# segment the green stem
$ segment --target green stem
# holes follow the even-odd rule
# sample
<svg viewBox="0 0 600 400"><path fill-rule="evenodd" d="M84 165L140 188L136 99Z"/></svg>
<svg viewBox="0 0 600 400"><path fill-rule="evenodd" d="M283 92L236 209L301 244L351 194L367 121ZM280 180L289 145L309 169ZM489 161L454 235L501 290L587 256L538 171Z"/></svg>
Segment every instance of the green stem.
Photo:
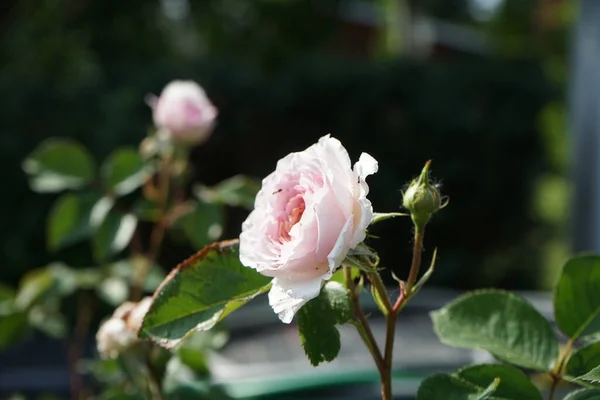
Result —
<svg viewBox="0 0 600 400"><path fill-rule="evenodd" d="M383 377L384 365L385 365L380 350L360 305L360 301L356 292L353 280L351 275L351 271L350 267L344 266L343 268L347 287L350 292L350 294L353 304L354 312L355 326L364 343L371 354L380 373Z"/></svg>
<svg viewBox="0 0 600 400"><path fill-rule="evenodd" d="M549 400L553 400L556 388L562 379L564 374L565 365L570 357L574 343L574 339L572 338L567 341L565 346L562 350L554 367L550 373L552 379L552 383L550 389Z"/></svg>
<svg viewBox="0 0 600 400"><path fill-rule="evenodd" d="M158 220L154 225L151 231L148 251L143 257L143 261L139 268L133 284L131 298L132 301L139 301L143 294L143 287L146 277L157 259L166 230L168 223L168 213L170 186L172 163L172 156L168 155L162 161L158 176L158 202L159 216Z"/></svg>
<svg viewBox="0 0 600 400"><path fill-rule="evenodd" d="M553 400L556 388L560 380L561 379L553 375L552 380L552 384L550 390L549 396L549 400Z"/></svg>
<svg viewBox="0 0 600 400"><path fill-rule="evenodd" d="M148 380L149 380L143 364L136 353L130 350L120 353L120 354L117 360L120 364L121 368L131 383L140 393L144 393L147 398L153 398L153 394Z"/></svg>
<svg viewBox="0 0 600 400"><path fill-rule="evenodd" d="M386 311L386 315L392 311L393 307L386 289L384 284L378 272L374 272L369 274L369 278L371 283L374 287L379 297L383 301Z"/></svg>
<svg viewBox="0 0 600 400"><path fill-rule="evenodd" d="M162 394L160 381L159 378L154 371L149 358L147 354L144 356L146 357L145 361L148 379L148 389L152 396L151 398L157 400L163 400L164 398Z"/></svg>
<svg viewBox="0 0 600 400"><path fill-rule="evenodd" d="M412 290L417 279L420 268L424 234L425 232L425 227L416 226L415 230L413 248L413 257L410 270L405 289L408 297L412 292Z"/></svg>
<svg viewBox="0 0 600 400"><path fill-rule="evenodd" d="M382 374L382 384L387 390L391 400L391 374L393 363L393 349L395 337L395 330L397 317L400 311L404 306L410 297L420 269L422 248L425 229L417 227L415 231L413 250L413 256L408 279L405 285L401 285L400 290L400 294L397 299L390 312L386 317L386 337L384 353L384 370L385 374Z"/></svg>
<svg viewBox="0 0 600 400"><path fill-rule="evenodd" d="M382 301L385 309L386 325L386 337L389 338L390 330L393 337L394 332L393 332L395 324L395 316L390 318L390 315L393 314L393 307L386 289L380 276L377 272L369 274L369 276L371 283L377 292L378 296ZM383 359L383 368L380 369L381 384L382 400L392 400L391 372L392 372L391 364L386 361L388 357L386 355ZM386 338L386 348L385 350L387 354L389 343L390 343Z"/></svg>

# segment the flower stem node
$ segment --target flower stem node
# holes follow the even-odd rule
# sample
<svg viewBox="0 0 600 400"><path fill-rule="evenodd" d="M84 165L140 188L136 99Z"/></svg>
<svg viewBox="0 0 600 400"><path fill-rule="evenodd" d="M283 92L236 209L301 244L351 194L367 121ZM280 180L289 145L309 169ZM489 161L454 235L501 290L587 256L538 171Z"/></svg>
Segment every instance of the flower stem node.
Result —
<svg viewBox="0 0 600 400"><path fill-rule="evenodd" d="M419 177L411 182L408 188L403 194L403 206L410 212L412 220L417 228L424 228L429 221L432 215L445 206L447 204L442 204L441 195L436 185L431 183L429 175L429 168L432 161L428 161L425 165Z"/></svg>

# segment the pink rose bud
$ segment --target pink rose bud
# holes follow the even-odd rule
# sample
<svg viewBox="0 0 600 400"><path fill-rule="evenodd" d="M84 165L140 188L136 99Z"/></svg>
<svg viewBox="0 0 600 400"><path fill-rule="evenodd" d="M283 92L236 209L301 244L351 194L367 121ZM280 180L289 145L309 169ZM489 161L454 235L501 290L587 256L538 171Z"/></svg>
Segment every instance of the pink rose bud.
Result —
<svg viewBox="0 0 600 400"><path fill-rule="evenodd" d="M206 95L205 91L197 84L192 81L175 80L168 84L163 90L159 98L152 96L147 100L153 111L153 117L155 125L166 133L172 142L183 144L199 144L208 138L213 128L218 112Z"/></svg>
<svg viewBox="0 0 600 400"><path fill-rule="evenodd" d="M254 209L243 224L240 239L240 260L244 265L255 269L263 275L273 277L269 298L270 305L284 323L290 323L297 311L310 300L318 296L323 284L341 264L350 249L354 248L365 239L367 228L373 217L372 205L366 197L369 190L364 178L378 171L377 160L364 152L352 170L348 152L338 140L327 135L304 151L290 154L279 161L275 171L263 180L261 189L257 195Z"/></svg>

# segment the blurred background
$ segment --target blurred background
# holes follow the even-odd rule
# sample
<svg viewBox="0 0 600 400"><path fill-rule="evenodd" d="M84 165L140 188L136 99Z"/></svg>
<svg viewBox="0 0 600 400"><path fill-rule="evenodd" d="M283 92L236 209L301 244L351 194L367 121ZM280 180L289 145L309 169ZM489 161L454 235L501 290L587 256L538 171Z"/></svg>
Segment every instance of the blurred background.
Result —
<svg viewBox="0 0 600 400"><path fill-rule="evenodd" d="M0 5L0 92L4 95L0 112L0 166L4 185L0 201L0 282L13 288L28 271L60 259L76 269L92 263L87 242L52 254L46 250L45 217L56 197L32 193L20 163L41 141L51 136L70 137L84 144L98 161L120 145L137 145L151 127L151 111L143 99L150 93L157 94L171 79L193 79L202 85L220 113L213 137L192 151L193 180L210 185L240 173L260 179L273 170L277 160L289 152L304 149L328 132L342 141L355 161L363 150L379 160L380 172L368 180L375 211L399 211L403 186L420 171L425 161L432 158L433 173L452 202L431 224L425 241L426 251L439 247L438 268L429 286L461 290L492 286L510 289L533 290L550 288L568 255L575 250L596 250L590 240L576 238L569 218L577 176L571 174L575 155L566 116L569 104L570 82L580 82L580 90L591 90L584 78L574 78L567 67L584 33L575 34L583 2L564 0L163 0L4 0ZM379 250L383 264L405 276L410 261L411 232L408 220L377 225L371 244ZM167 271L198 249L174 237L168 237L158 263ZM227 210L223 238L236 237L248 210L232 207ZM18 353L10 353L0 365L0 372L12 370ZM58 359L64 354L51 345L40 345L40 353L56 351ZM95 324L112 310L99 306ZM67 300L65 314L71 322L75 311ZM588 200L578 211L594 206Z"/></svg>

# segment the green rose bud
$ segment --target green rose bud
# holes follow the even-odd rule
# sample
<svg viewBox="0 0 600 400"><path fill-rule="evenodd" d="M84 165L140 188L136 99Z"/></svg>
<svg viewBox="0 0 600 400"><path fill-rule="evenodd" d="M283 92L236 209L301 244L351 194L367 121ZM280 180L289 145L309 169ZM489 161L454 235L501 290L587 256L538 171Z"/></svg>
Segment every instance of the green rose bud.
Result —
<svg viewBox="0 0 600 400"><path fill-rule="evenodd" d="M433 214L445 206L447 204L442 204L441 195L437 187L431 183L429 176L429 168L432 161L427 161L418 179L413 180L406 191L403 195L403 206L410 211L412 219L417 228L422 228L426 225Z"/></svg>

